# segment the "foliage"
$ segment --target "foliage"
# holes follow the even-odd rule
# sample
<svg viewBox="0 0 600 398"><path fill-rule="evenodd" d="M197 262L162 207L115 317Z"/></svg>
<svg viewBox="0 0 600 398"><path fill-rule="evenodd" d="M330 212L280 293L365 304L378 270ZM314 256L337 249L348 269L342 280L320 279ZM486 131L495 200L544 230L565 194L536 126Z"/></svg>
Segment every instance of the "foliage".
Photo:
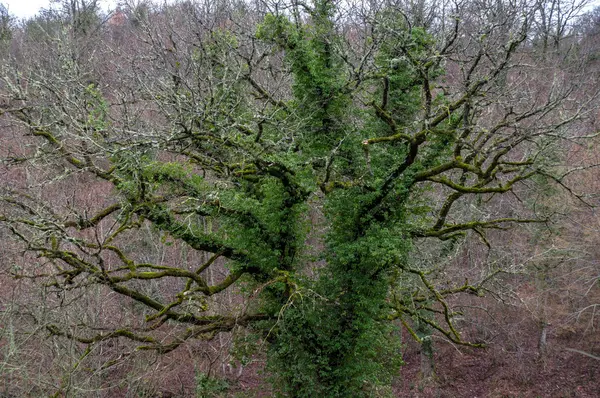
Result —
<svg viewBox="0 0 600 398"><path fill-rule="evenodd" d="M227 391L229 387L227 382L223 380L219 380L211 377L201 372L196 372L196 396L200 398L211 398L223 396Z"/></svg>

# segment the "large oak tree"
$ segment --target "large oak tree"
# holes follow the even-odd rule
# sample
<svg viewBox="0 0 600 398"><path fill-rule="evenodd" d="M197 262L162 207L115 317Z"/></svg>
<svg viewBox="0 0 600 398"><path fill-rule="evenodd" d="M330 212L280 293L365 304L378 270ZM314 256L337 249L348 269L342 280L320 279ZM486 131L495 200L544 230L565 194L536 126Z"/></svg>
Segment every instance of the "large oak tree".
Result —
<svg viewBox="0 0 600 398"><path fill-rule="evenodd" d="M437 271L457 242L472 233L488 244L486 232L518 224L549 221L550 215L519 199L525 188L541 182L564 186L561 147L584 138L572 129L595 106L596 93L581 84L585 66L574 45L555 54L537 50L535 40L541 6L527 2L482 1L429 3L377 2L353 3L319 0L304 2L182 4L130 14L131 20L113 19L95 29L84 29L59 15L32 22L14 35L11 54L3 59L0 88L5 183L0 189L0 225L24 254L11 271L17 278L32 278L64 299L99 287L104 297L117 303L135 303L129 319L107 316L81 321L44 323L48 333L93 347L113 339L132 339L140 349L170 352L191 339L209 339L244 326L268 343L269 366L289 396L359 396L384 391L402 360L395 328L404 326L431 356L431 334L437 333L455 344L482 345L463 338L453 319L457 314L448 297L460 294L482 294L495 270L482 273L479 280L456 280ZM151 256L147 235L168 254L178 250L185 255ZM232 292L237 297L224 306L219 299ZM210 272L226 269L222 278Z"/></svg>

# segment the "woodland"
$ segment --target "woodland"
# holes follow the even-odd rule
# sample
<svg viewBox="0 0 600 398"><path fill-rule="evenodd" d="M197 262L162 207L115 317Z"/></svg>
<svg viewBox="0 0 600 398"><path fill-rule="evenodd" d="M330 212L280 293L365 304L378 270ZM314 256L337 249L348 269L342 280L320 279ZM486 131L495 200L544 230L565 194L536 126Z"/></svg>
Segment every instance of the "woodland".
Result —
<svg viewBox="0 0 600 398"><path fill-rule="evenodd" d="M600 389L600 149L600 8L585 0L205 0L156 3L143 0L126 0L107 13L97 0L58 0L32 18L20 20L0 5L0 397L599 397Z"/></svg>

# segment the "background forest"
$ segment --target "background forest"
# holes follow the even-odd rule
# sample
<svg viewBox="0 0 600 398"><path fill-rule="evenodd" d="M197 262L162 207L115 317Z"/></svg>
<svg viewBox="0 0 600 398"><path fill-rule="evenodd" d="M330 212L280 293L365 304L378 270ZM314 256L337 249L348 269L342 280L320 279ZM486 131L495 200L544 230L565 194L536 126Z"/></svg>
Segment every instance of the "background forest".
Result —
<svg viewBox="0 0 600 398"><path fill-rule="evenodd" d="M596 213L599 202L600 10L580 0L350 0L233 0L156 3L128 0L106 15L95 0L62 0L30 19L18 21L0 6L0 397L393 397L597 397L600 392L600 218Z"/></svg>

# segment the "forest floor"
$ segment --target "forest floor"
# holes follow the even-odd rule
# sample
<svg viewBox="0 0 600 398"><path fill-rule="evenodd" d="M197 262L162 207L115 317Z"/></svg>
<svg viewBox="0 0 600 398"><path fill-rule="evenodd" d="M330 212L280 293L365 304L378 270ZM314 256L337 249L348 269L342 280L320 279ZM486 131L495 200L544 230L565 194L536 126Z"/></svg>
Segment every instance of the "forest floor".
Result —
<svg viewBox="0 0 600 398"><path fill-rule="evenodd" d="M404 355L405 365L395 386L395 395L399 397L446 398L458 397L481 398L553 397L594 398L600 397L600 361L557 346L570 347L576 344L567 337L555 342L555 347L549 347L545 360L539 359L537 344L533 342L525 342L512 352L503 347L495 346L482 350L460 349L449 346L439 348L436 357L436 379L428 384L419 382L420 358L418 347L409 347ZM596 339L596 353L600 345L600 335Z"/></svg>

